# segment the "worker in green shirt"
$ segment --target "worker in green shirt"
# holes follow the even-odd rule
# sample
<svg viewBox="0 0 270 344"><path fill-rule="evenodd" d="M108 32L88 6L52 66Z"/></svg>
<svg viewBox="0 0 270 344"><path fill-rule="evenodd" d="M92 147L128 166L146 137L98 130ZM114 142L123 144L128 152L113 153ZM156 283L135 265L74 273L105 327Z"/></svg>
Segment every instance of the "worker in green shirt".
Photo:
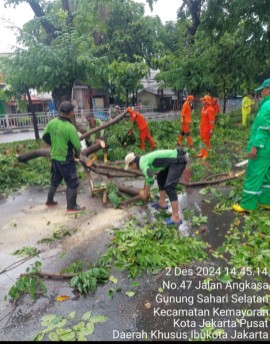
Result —
<svg viewBox="0 0 270 344"><path fill-rule="evenodd" d="M172 209L172 216L166 219L165 224L168 225L175 225L179 226L182 222L179 215L178 197L176 191L176 187L185 168L187 163L186 153L181 147L180 149L164 150L159 150L152 152L140 157L132 153L127 154L125 158L126 169L130 168L134 170L141 170L145 178L145 182L144 189L140 190L139 194L144 201L148 198L150 189L155 180L154 175L155 171L157 174L157 182L158 184L160 197L159 202L152 204L152 207L156 209L168 209L166 202L166 196L168 196Z"/></svg>
<svg viewBox="0 0 270 344"><path fill-rule="evenodd" d="M104 129L101 130L91 135L87 138L85 140L87 147L91 146L94 143L99 139L103 139L101 138L106 137L104 134ZM103 124L103 123L100 119L92 117L88 117L88 122L89 124L87 128L87 131L89 131ZM107 147L103 149L104 161L105 162L109 161L108 160L108 145ZM92 160L98 160L97 154L95 151L92 156Z"/></svg>
<svg viewBox="0 0 270 344"><path fill-rule="evenodd" d="M74 156L78 158L80 156L81 148L80 138L79 137L76 129L72 122L74 115L74 105L68 101L65 101L60 104L59 110L60 112L59 117L55 118L48 123L43 133L42 138L50 147L51 165L51 183L46 204L48 206L54 206L58 203L54 200L54 196L58 187L63 179L65 182L67 187L66 191L67 211L71 212L84 210L86 207L80 207L77 203L77 191L79 184Z"/></svg>

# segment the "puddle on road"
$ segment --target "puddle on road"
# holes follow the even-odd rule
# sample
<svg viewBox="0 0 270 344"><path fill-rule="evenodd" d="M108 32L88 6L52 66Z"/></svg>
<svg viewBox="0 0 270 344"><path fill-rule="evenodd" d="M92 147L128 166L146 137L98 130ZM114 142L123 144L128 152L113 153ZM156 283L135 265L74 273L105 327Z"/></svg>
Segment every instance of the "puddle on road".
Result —
<svg viewBox="0 0 270 344"><path fill-rule="evenodd" d="M213 210L216 204L216 200L214 199L204 203L205 196L200 194L199 192L202 188L188 188L187 191L178 195L180 217L183 222L178 228L180 235L193 237L194 236L200 236L202 239L210 244L212 249L215 249L221 245L222 245L225 236L235 216L233 212L214 213ZM169 208L168 210L156 210L151 207L151 203L144 207L142 211L138 212L137 217L137 221L143 225L145 223L152 223L158 220L157 218L165 218L171 216L171 207L168 198L166 201ZM196 226L192 225L191 219L185 219L184 212L194 210L194 215L199 216L207 216L207 223Z"/></svg>

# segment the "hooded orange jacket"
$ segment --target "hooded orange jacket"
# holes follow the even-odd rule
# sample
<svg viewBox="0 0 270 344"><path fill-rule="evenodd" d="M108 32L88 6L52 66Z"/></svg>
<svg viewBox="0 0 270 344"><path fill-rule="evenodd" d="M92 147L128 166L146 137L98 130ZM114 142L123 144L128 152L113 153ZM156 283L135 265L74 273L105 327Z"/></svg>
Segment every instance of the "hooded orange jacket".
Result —
<svg viewBox="0 0 270 344"><path fill-rule="evenodd" d="M185 101L182 107L180 114L183 118L183 123L186 124L190 124L192 121L191 115L192 113L191 105L190 105L189 101Z"/></svg>
<svg viewBox="0 0 270 344"><path fill-rule="evenodd" d="M148 128L148 126L147 122L143 116L137 112L135 111L133 111L130 115L130 120L133 122L137 122L137 125L140 132L142 130Z"/></svg>

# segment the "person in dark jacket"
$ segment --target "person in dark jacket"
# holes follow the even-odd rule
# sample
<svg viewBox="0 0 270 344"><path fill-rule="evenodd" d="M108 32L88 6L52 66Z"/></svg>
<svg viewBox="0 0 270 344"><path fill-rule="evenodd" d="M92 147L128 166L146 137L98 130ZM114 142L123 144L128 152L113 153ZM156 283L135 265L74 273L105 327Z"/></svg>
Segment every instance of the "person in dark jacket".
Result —
<svg viewBox="0 0 270 344"><path fill-rule="evenodd" d="M74 157L79 157L81 149L81 143L76 129L72 122L74 115L74 105L68 101L65 101L60 104L59 110L60 112L59 117L52 120L48 123L43 133L42 138L51 148L50 150L51 162L51 183L46 204L48 206L54 206L58 203L54 200L54 196L59 185L64 180L67 186L66 191L67 211L71 212L84 210L86 207L80 207L77 203L77 189L79 185L79 179L78 179Z"/></svg>
<svg viewBox="0 0 270 344"><path fill-rule="evenodd" d="M151 205L156 209L167 209L166 200L166 195L169 198L172 209L172 216L166 219L165 224L170 225L180 225L182 222L179 215L179 210L178 197L176 191L176 187L185 168L187 163L186 153L181 147L180 149L166 150L159 150L152 152L140 157L132 153L127 154L125 158L125 167L126 169L130 168L134 170L138 169L143 172L145 179L144 189L140 190L139 194L144 201L148 198L150 189L155 180L154 175L155 171L157 174L157 181L159 189L160 198L158 202Z"/></svg>

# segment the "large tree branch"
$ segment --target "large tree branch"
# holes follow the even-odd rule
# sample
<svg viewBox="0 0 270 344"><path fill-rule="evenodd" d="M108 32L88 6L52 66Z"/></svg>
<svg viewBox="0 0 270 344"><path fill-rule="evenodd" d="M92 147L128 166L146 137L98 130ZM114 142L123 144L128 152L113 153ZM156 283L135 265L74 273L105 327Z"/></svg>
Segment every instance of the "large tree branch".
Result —
<svg viewBox="0 0 270 344"><path fill-rule="evenodd" d="M109 121L85 133L80 136L80 140L82 140L97 132L110 126L116 123L125 117L127 112L126 111L121 114L120 114L113 119L112 119Z"/></svg>
<svg viewBox="0 0 270 344"><path fill-rule="evenodd" d="M48 21L44 12L40 5L39 1L35 0L27 0L28 3L32 9L36 17L40 18L40 22L44 29L48 35L48 36L53 37L55 34L56 28Z"/></svg>

